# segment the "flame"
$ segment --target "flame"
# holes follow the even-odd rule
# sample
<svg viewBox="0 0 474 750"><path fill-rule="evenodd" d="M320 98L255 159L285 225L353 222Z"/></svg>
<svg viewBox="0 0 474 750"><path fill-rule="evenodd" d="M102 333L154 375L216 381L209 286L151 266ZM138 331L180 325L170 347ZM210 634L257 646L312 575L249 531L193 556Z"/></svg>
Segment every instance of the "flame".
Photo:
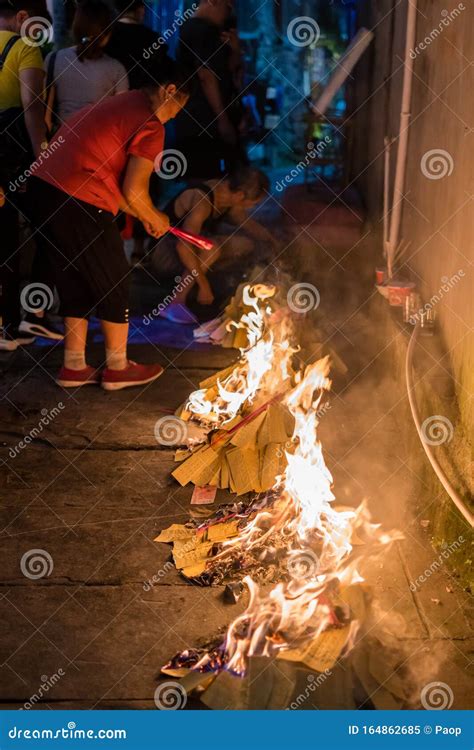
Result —
<svg viewBox="0 0 474 750"><path fill-rule="evenodd" d="M225 415L224 423L234 418L246 402L252 403L261 385L264 376L272 369L274 356L273 336L269 333L266 338L262 338L244 353L242 364L236 368L232 374L222 383L218 381L217 387L223 406L216 405L220 414Z"/></svg>
<svg viewBox="0 0 474 750"><path fill-rule="evenodd" d="M242 297L246 310L238 322L230 321L227 327L242 328L247 331L248 347L241 351L241 357L232 373L217 383L218 396L209 400L209 391L205 389L195 391L189 397L185 408L199 419L223 426L234 419L241 411L245 405L253 403L258 392L263 389L270 391L275 389L277 383L281 383L289 378L291 373L290 360L296 350L289 345L288 322L284 320L270 332L269 321L273 311L266 301L275 295L276 287L260 284L252 286L248 285L244 288Z"/></svg>
<svg viewBox="0 0 474 750"><path fill-rule="evenodd" d="M239 550L265 545L276 535L286 542L285 562L290 575L288 581L278 583L269 593L261 593L257 584L248 575L244 580L250 591L248 609L229 626L223 646L225 669L240 675L245 673L247 660L251 655L274 656L280 651L296 647L315 638L328 628L338 624L331 601L331 592L335 589L356 584L363 580L357 570L361 558L354 552L351 540L354 534L368 544L388 544L395 537L380 532L378 525L370 523L370 517L364 503L356 510L336 510L333 506L332 477L325 463L317 432L318 422L317 411L324 394L330 387L328 357L308 367L285 400L295 419L294 452L286 452L288 464L284 475L278 481L276 502L260 512L244 526L239 536L223 545L223 551L213 559L225 558ZM211 654L205 654L196 665L195 669L207 669L212 660ZM354 620L350 627L346 647L353 642L358 625Z"/></svg>
<svg viewBox="0 0 474 750"><path fill-rule="evenodd" d="M265 316L270 316L273 310L268 306L262 308L260 303L273 296L276 290L275 287L268 286L262 284L253 286L248 285L244 288L242 298L243 303L250 311L243 313L240 322L230 321L227 326L228 331L233 327L246 329L249 343L249 348L252 348L262 336L265 322Z"/></svg>

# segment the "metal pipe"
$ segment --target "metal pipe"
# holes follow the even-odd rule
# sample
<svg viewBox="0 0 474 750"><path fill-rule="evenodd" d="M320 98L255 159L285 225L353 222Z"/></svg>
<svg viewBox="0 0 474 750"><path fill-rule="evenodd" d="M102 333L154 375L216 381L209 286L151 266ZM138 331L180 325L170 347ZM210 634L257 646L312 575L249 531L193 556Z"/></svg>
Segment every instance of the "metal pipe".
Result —
<svg viewBox="0 0 474 750"><path fill-rule="evenodd" d="M317 116L323 116L325 113L338 91L350 75L352 70L374 37L374 33L366 28L361 28L356 35L335 66L332 72L328 82L318 99L312 106L313 113Z"/></svg>
<svg viewBox="0 0 474 750"><path fill-rule="evenodd" d="M410 54L415 46L416 36L416 26L417 0L408 0L408 9L403 82L402 100L400 118L400 125L396 164L392 214L390 222L390 231L388 247L388 267L392 269L396 251L399 244L403 199L403 194L405 183L406 169L408 148L409 128L411 116L411 106L414 60Z"/></svg>
<svg viewBox="0 0 474 750"><path fill-rule="evenodd" d="M390 192L390 158L391 140L387 135L384 140L384 183L383 206L383 239L384 255L388 261L388 249L389 227L389 214ZM390 279L391 274L389 274Z"/></svg>
<svg viewBox="0 0 474 750"><path fill-rule="evenodd" d="M405 367L407 392L413 418L421 443L433 469L445 490L460 512L469 524L474 528L474 516L467 507L464 501L451 485L447 477L426 441L423 435L420 418L416 401L415 392L412 375L412 369L413 355L420 327L419 319L411 336L407 351Z"/></svg>

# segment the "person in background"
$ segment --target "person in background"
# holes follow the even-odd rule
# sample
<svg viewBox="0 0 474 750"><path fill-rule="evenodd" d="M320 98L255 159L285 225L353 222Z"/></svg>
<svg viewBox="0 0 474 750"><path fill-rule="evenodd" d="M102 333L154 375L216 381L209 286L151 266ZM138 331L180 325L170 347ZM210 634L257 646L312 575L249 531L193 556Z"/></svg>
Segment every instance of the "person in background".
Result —
<svg viewBox="0 0 474 750"><path fill-rule="evenodd" d="M189 91L186 74L169 58L150 70L149 83L141 89L110 97L77 113L56 134L55 141L59 144L45 163L35 170L29 181L33 199L33 226L43 235L48 256L54 271L65 323L64 363L55 382L65 388L100 383L104 389L110 391L151 382L161 375L163 369L159 364L139 365L127 359L128 316L128 288L131 271L127 262L116 218L120 210L138 218L152 236L159 237L169 229L169 221L166 215L155 209L149 195L149 182L158 155L164 150L164 124L174 117L186 102ZM95 311L100 320L106 346L106 367L100 374L86 363L86 342L89 316ZM68 136L71 129L76 137L60 138L64 133Z"/></svg>
<svg viewBox="0 0 474 750"><path fill-rule="evenodd" d="M145 5L143 0L115 0L115 9L119 15L117 23L113 26L111 38L106 48L106 53L122 63L128 74L130 89L140 88L147 81L146 70L146 63L148 59L158 60L166 56L168 46L164 44L157 44L157 34L144 24L145 12Z"/></svg>
<svg viewBox="0 0 474 750"><path fill-rule="evenodd" d="M178 59L197 75L198 83L195 92L176 122L176 146L187 157L187 178L207 179L217 177L236 168L238 164L246 160L239 143L239 126L242 115L237 88L241 75L241 66L239 40L232 20L233 0L201 0L196 13L184 23L181 29L178 50Z"/></svg>
<svg viewBox="0 0 474 750"><path fill-rule="evenodd" d="M8 189L11 182L27 168L33 159L38 158L47 146L47 138L43 97L44 79L44 66L38 42L28 38L28 20L33 19L41 27L43 35L47 37L51 19L44 0L0 0L0 185L3 195L0 205L0 258L2 293L2 333L0 337L0 350L14 351L19 345L31 343L35 338L29 333L22 333L20 291L20 259L21 251L19 221L20 213L24 211L25 198L24 189ZM30 315L37 324L40 335L54 339L62 339L61 335L39 315ZM41 279L40 270L34 272L35 278Z"/></svg>
<svg viewBox="0 0 474 750"><path fill-rule="evenodd" d="M162 316L174 322L185 324L195 322L195 318L186 306L186 300L195 282L198 287L197 301L204 305L211 305L215 297L207 276L210 269L216 265L225 267L252 253L263 257L266 251L274 254L279 247L272 234L258 222L248 216L248 211L252 209L268 195L269 181L264 173L252 167L242 167L224 180L211 180L185 188L164 209L172 226L198 234L204 234L216 244L211 251L199 250L185 242L166 235L157 243L151 239L148 255L155 276L184 276L187 270L194 279L175 297L175 301L163 311ZM231 234L224 234L222 224L232 224Z"/></svg>
<svg viewBox="0 0 474 750"><path fill-rule="evenodd" d="M45 62L48 80L47 115L50 131L54 131L54 125L58 125L84 107L101 101L105 98L128 90L128 79L126 70L121 63L105 54L105 48L110 38L113 24L113 13L107 4L101 0L84 0L76 9L72 27L72 33L75 46L49 53Z"/></svg>
<svg viewBox="0 0 474 750"><path fill-rule="evenodd" d="M140 88L147 80L146 70L150 61L155 64L167 56L168 44L158 42L158 34L145 25L145 3L141 0L114 0L114 7L119 17L113 28L111 38L106 48L107 54L121 62L127 70L130 89ZM133 265L141 263L143 256L146 233L141 223L134 220L132 229L133 243L133 251L131 261ZM152 174L152 181L151 190L159 193L159 182L157 176Z"/></svg>

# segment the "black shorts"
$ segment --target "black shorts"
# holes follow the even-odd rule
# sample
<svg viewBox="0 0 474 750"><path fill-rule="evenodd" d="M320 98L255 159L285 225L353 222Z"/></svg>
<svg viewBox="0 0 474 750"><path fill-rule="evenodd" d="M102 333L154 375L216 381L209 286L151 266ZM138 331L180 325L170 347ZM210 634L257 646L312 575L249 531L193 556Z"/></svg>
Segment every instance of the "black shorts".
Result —
<svg viewBox="0 0 474 750"><path fill-rule="evenodd" d="M113 214L72 197L46 182L37 178L30 178L28 188L31 193L31 218L34 232L39 234L41 251L46 252L52 269L61 304L61 313L64 317L87 318L94 312L102 320L118 323L128 322L129 288L131 269L126 259L119 229Z"/></svg>

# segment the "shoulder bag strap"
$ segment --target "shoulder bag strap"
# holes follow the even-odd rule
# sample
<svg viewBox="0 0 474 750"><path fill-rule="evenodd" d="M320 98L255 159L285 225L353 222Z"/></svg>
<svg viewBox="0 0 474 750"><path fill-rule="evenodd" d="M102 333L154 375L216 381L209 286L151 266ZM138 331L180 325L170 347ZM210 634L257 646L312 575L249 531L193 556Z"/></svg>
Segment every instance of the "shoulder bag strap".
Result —
<svg viewBox="0 0 474 750"><path fill-rule="evenodd" d="M12 48L21 37L19 35L15 35L9 39L6 44L0 56L0 71L2 70L6 61L7 57L9 53Z"/></svg>

